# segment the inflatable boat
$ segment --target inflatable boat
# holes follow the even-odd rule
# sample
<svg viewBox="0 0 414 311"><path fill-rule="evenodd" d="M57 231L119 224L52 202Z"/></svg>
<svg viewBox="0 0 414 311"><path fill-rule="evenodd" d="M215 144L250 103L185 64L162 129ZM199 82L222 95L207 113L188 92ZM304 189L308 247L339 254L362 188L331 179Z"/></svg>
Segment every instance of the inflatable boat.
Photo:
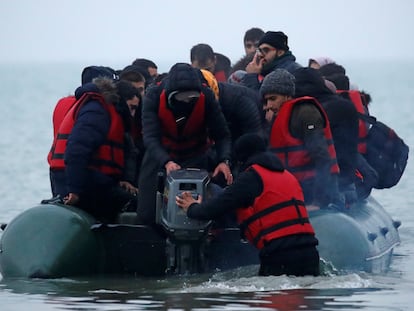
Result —
<svg viewBox="0 0 414 311"><path fill-rule="evenodd" d="M183 190L188 190L196 194L206 194L209 182L208 174L201 170L180 170L169 175L163 186L163 191L157 191L156 225L150 226L137 224L135 212L125 212L120 214L116 223L112 224L99 223L91 216L80 209L49 201L30 208L19 215L6 226L0 240L0 272L4 278L14 277L35 278L50 278L107 275L111 274L141 276L162 276L170 274L189 274L222 271L259 263L258 251L246 241L240 238L240 231L236 226L226 227L217 227L212 221L200 221L189 219L175 203L175 195ZM401 223L393 220L380 204L370 197L344 212L329 208L310 212L310 218L319 241L318 249L323 260L330 263L336 270L358 270L379 273L387 270L390 264L394 247L400 243L398 228Z"/></svg>

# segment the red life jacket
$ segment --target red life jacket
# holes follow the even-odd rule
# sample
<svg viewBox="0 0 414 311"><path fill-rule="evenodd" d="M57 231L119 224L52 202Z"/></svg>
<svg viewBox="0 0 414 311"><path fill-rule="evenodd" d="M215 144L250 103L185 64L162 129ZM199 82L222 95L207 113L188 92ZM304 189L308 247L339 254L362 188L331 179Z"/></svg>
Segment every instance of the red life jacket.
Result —
<svg viewBox="0 0 414 311"><path fill-rule="evenodd" d="M263 191L255 200L252 206L245 208L241 208L237 209L237 215L241 230L246 238L255 246L260 249L268 242L275 239L291 235L300 234L309 234L314 235L314 231L312 226L309 221L308 213L304 204L304 199L302 189L296 178L286 170L282 172L274 172L254 163L249 169L255 170L259 175L263 183Z"/></svg>
<svg viewBox="0 0 414 311"><path fill-rule="evenodd" d="M96 170L106 175L117 177L121 176L124 166L124 151L123 147L124 137L124 126L121 118L116 111L114 106L106 103L101 95L96 93L89 92L82 95L80 99L74 104L64 118L54 139L52 147L48 155L48 162L51 168L57 170L61 170L65 169L64 156L67 144L67 140L72 130L76 120L78 112L83 105L92 100L99 101L109 114L111 122L110 128L107 134L105 143L98 148L90 161L89 168Z"/></svg>
<svg viewBox="0 0 414 311"><path fill-rule="evenodd" d="M339 167L337 163L336 154L329 122L326 114L321 105L314 98L306 96L287 101L282 105L272 126L270 138L270 144L271 150L275 152L286 168L301 182L315 177L316 173L315 166L304 144L303 140L293 137L289 130L289 123L292 113L293 107L296 105L306 101L307 103L312 102L319 110L324 119L325 126L323 131L328 146L328 150L331 160L331 174L339 174Z"/></svg>
<svg viewBox="0 0 414 311"><path fill-rule="evenodd" d="M160 96L160 102L158 114L161 124L162 144L172 158L176 160L192 158L190 157L201 154L206 151L209 146L209 142L206 123L205 112L205 97L203 93L200 93L200 97L195 104L191 113L187 120L181 133L178 133L176 119L172 111L168 107L165 89L163 90Z"/></svg>
<svg viewBox="0 0 414 311"><path fill-rule="evenodd" d="M75 103L76 99L74 95L72 95L60 99L57 103L54 110L53 115L53 120L52 118L54 130L54 137L55 137L62 122L64 118L67 113Z"/></svg>
<svg viewBox="0 0 414 311"><path fill-rule="evenodd" d="M357 111L361 115L368 115L368 111L366 106L363 102L360 91L354 90L337 90L338 94L347 99L351 100ZM361 118L359 118L359 122L358 145L358 152L362 154L366 154L367 148L366 142L368 133L368 126L366 122Z"/></svg>

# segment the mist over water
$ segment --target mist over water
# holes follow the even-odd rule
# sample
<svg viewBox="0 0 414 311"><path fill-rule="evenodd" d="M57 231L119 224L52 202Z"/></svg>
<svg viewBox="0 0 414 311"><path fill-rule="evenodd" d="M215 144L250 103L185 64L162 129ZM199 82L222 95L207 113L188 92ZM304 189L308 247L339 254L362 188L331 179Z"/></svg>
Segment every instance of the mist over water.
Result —
<svg viewBox="0 0 414 311"><path fill-rule="evenodd" d="M410 310L413 302L412 293L414 289L414 215L412 211L414 182L410 180L414 175L411 156L405 174L395 188L372 192L374 196L394 218L402 221L400 233L402 243L395 250L390 272L379 275L360 272L340 273L325 265L324 275L317 277L256 277L257 266L205 275L159 278L116 277L100 278L38 280L13 279L0 281L0 292L1 310L220 310ZM42 199L50 197L50 189L46 157L52 141L52 111L58 99L73 92L80 82L80 73L85 64L76 65L54 64L28 64L20 66L1 65L0 120L0 223L7 223L21 212L39 203ZM412 102L414 95L414 77L411 73L414 63L359 62L344 64L352 82L372 95L371 114L395 129L411 148L414 144ZM166 61L162 66L167 71L171 65Z"/></svg>

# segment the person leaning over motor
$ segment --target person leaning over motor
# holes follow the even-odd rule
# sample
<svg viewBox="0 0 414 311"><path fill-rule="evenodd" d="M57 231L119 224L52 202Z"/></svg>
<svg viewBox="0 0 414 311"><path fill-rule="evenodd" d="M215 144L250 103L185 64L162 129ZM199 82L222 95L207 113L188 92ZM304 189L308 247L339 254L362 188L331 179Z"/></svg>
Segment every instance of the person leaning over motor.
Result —
<svg viewBox="0 0 414 311"><path fill-rule="evenodd" d="M344 208L344 199L338 189L338 181L339 167L337 163L336 154L328 118L324 110L315 98L306 96L293 99L295 92L294 76L284 69L278 69L265 77L260 88L260 93L264 101L264 109L272 111L274 116L270 132L269 143L271 150L279 157L286 169L290 171L299 181L303 189L306 204L321 207L326 207L330 204L335 204L340 208Z"/></svg>
<svg viewBox="0 0 414 311"><path fill-rule="evenodd" d="M297 276L312 275L319 275L319 254L316 248L318 241L315 235L306 210L302 190L298 181L291 173L285 170L280 160L272 153L266 150L265 140L257 134L249 133L241 136L236 142L234 148L234 159L240 162L241 172L232 184L216 197L204 201L200 195L197 199L193 198L191 193L184 191L176 197L176 204L186 212L188 217L201 220L216 219L222 215L235 210L242 233L253 245L259 249L260 264L259 275L263 276L284 274Z"/></svg>
<svg viewBox="0 0 414 311"><path fill-rule="evenodd" d="M227 184L231 184L233 180L229 164L231 157L231 139L229 130L219 104L216 100L212 91L201 83L199 70L186 63L176 63L170 70L167 78L159 84L149 89L144 99L142 115L143 137L146 150L141 168L138 187L139 191L137 214L140 223L151 224L155 222L155 209L158 172L164 170L168 176L172 171L184 168L199 168L213 171L213 178L222 173ZM209 151L213 142L217 155L217 165L213 168L209 168Z"/></svg>
<svg viewBox="0 0 414 311"><path fill-rule="evenodd" d="M124 165L124 129L123 120L115 108L119 98L114 81L110 78L100 77L95 79L90 83L84 84L75 91L76 102L67 113L63 119L55 136L53 144L48 156L48 160L55 183L56 194L60 195L63 199L64 204L76 206L90 213L101 221L112 221L124 203L118 201L119 197L113 191L118 188Z"/></svg>

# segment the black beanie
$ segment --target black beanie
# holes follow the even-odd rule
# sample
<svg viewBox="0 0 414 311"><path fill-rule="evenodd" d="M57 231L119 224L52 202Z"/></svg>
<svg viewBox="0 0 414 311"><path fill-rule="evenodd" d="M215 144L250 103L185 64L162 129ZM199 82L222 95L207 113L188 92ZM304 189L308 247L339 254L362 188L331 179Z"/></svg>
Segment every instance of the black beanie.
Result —
<svg viewBox="0 0 414 311"><path fill-rule="evenodd" d="M248 133L239 137L235 142L233 149L233 157L236 161L245 163L244 162L252 156L258 153L266 151L266 144L263 138L257 134L253 133Z"/></svg>
<svg viewBox="0 0 414 311"><path fill-rule="evenodd" d="M99 77L106 77L110 78L114 80L118 80L118 77L115 70L109 67L99 66L88 66L83 69L81 76L81 81L82 85L83 85L87 83L92 82L93 79Z"/></svg>
<svg viewBox="0 0 414 311"><path fill-rule="evenodd" d="M289 50L288 42L288 38L283 32L279 31L275 32L276 31L267 31L262 37L259 41L258 46L259 46L264 43L268 44L273 47L277 49L281 49L287 51Z"/></svg>

